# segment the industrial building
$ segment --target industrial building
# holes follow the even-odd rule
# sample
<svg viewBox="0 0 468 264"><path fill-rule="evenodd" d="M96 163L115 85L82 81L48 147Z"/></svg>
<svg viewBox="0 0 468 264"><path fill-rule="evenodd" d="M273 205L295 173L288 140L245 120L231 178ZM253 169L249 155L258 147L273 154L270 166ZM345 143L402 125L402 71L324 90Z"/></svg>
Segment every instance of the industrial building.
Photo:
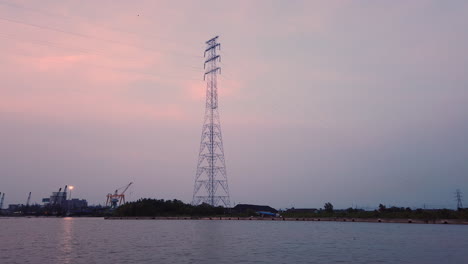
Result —
<svg viewBox="0 0 468 264"><path fill-rule="evenodd" d="M79 199L77 198L71 199L70 194L70 190L72 190L74 186L64 186L63 192L61 187L57 192L52 192L50 196L42 199L42 205L38 204L30 204L31 196L31 192L29 193L26 204L10 204L7 209L1 211L0 210L1 214L12 215L66 215L81 214L85 212L89 211L88 202L84 199Z"/></svg>
<svg viewBox="0 0 468 264"><path fill-rule="evenodd" d="M269 206L264 205L260 205L242 204L237 204L236 206L232 208L232 211L238 213L258 212L259 211L273 213L275 214L279 212L275 209Z"/></svg>

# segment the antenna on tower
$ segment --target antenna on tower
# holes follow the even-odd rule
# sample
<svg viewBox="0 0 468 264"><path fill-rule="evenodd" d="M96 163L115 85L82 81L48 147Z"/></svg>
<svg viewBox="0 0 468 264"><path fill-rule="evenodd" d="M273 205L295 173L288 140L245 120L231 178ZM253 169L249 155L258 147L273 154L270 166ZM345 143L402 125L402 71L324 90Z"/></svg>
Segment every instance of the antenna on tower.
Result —
<svg viewBox="0 0 468 264"><path fill-rule="evenodd" d="M207 46L204 52L205 59L204 66L205 70L204 79L207 83L205 112L200 145L194 188L192 204L197 205L201 203L206 203L216 207L221 203L226 207L230 207L230 200L225 162L220 120L218 109L217 74L221 72L221 68L217 66L217 62L220 62L221 58L217 53L220 48L220 43L217 42L218 36L206 41Z"/></svg>
<svg viewBox="0 0 468 264"><path fill-rule="evenodd" d="M455 193L455 197L457 202L457 209L459 210L463 208L462 201L462 193L458 188Z"/></svg>

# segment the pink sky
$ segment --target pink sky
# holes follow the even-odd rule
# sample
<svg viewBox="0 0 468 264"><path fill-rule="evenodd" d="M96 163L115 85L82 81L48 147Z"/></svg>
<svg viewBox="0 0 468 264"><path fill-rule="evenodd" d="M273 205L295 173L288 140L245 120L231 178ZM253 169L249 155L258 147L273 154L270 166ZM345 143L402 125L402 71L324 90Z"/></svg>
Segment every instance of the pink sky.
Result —
<svg viewBox="0 0 468 264"><path fill-rule="evenodd" d="M1 1L0 5L1 49L0 123L1 136L0 192L7 192L7 203L22 203L31 190L35 202L68 183L76 185L75 195L102 204L107 193L134 180L133 197L177 198L189 202L191 197L204 105L203 59L204 41L216 35L220 35L222 64L222 73L219 79L220 108L232 201L236 202L269 204L276 207L319 207L329 201L342 208L355 204L372 207L382 202L402 206L420 206L424 203L452 207L452 192L457 188L468 191L466 138L467 132L468 78L465 72L468 65L467 4L462 1L439 2L435 1L389 2L360 1L21 1Z"/></svg>

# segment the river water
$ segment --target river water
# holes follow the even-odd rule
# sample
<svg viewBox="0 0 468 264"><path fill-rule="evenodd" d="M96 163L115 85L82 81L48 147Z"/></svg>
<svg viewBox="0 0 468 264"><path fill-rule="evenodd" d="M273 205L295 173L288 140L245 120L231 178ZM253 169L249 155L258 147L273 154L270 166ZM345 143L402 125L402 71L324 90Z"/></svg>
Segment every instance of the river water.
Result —
<svg viewBox="0 0 468 264"><path fill-rule="evenodd" d="M100 218L0 218L0 263L87 263L248 263L468 263L468 226L452 225L396 224L336 222L217 221L201 220L107 220Z"/></svg>

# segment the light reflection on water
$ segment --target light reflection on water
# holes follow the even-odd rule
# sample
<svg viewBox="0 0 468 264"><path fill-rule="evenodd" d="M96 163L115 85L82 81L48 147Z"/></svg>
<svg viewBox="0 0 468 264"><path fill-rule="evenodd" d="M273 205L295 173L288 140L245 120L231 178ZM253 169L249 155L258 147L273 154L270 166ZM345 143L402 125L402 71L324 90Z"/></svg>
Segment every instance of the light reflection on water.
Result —
<svg viewBox="0 0 468 264"><path fill-rule="evenodd" d="M337 263L468 263L468 226L439 225L393 224L317 222L228 221L156 220L115 220L111 221L95 218L0 218L0 263L168 263Z"/></svg>
<svg viewBox="0 0 468 264"><path fill-rule="evenodd" d="M59 234L59 239L58 244L60 245L59 248L60 253L57 256L62 257L60 260L61 263L68 264L72 263L72 259L71 255L73 248L72 242L74 235L73 237L74 218L68 217L64 217L63 221L59 221L60 228L61 232Z"/></svg>

